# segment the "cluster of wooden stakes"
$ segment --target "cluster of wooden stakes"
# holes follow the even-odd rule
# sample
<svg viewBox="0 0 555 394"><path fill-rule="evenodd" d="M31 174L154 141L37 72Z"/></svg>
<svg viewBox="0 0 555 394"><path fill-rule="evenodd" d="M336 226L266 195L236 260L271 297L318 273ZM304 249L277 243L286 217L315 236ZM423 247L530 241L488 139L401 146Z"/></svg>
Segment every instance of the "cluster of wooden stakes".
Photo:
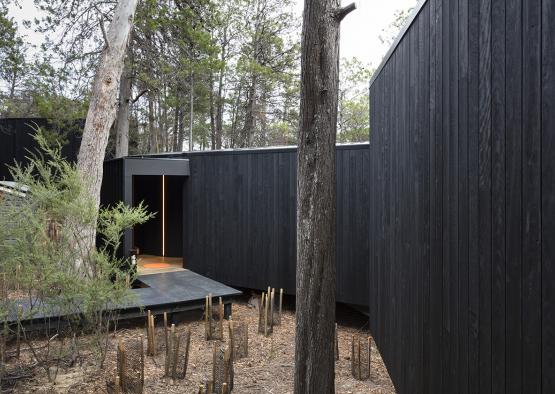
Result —
<svg viewBox="0 0 555 394"><path fill-rule="evenodd" d="M149 310L146 317L146 353L144 349L144 336L140 335L138 339L124 341L120 339L117 346L117 366L114 378L108 385L115 394L134 393L143 393L144 383L144 365L145 355L155 357L159 348L154 314ZM230 316L228 326L228 344L214 342L213 357L212 378L198 389L198 394L227 394L233 391L233 361L248 356L248 323L234 320ZM165 352L164 376L174 380L185 379L190 352L191 334L190 328L181 334L177 333L175 324L168 325L168 316L166 311L163 316L163 341ZM276 306L276 290L269 287L267 291L262 293L259 305L258 333L266 337L273 333L274 326L282 324L283 289L280 289L278 301ZM365 380L370 379L371 353L371 337L364 340L353 335L351 346L351 372L354 379ZM224 341L224 305L220 297L215 307L211 293L205 299L205 311L204 315L205 339ZM337 323L335 329L335 358L339 361L339 347Z"/></svg>
<svg viewBox="0 0 555 394"><path fill-rule="evenodd" d="M132 393L143 393L144 385L144 366L145 356L155 357L161 346L157 333L154 314L149 310L146 317L146 352L144 344L145 340L143 335L134 340L119 340L117 347L117 359L115 375L107 384L110 391L117 394ZM198 394L226 394L233 391L233 361L248 356L248 323L240 321L234 321L230 315L228 326L229 342L225 344L214 342L213 351L213 359L212 378L198 389ZM174 381L178 379L185 379L190 352L191 334L190 329L179 335L176 330L175 324L168 324L168 315L165 311L163 326L163 341L165 352L164 376L170 378ZM216 306L211 293L205 299L205 306L204 319L206 340L217 340L224 341L224 305L220 296ZM283 289L280 289L279 308L273 308L275 288L267 293L263 293L260 305L260 315L264 317L258 331L267 336L273 331L274 325L279 325L281 321L283 294Z"/></svg>

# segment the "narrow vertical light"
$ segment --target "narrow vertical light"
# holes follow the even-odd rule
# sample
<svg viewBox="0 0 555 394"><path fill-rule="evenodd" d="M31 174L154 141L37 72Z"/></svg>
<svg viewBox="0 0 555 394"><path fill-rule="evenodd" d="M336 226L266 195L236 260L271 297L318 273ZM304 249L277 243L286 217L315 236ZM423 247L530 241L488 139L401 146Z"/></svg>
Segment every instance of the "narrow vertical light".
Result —
<svg viewBox="0 0 555 394"><path fill-rule="evenodd" d="M165 254L165 175L162 175L162 255L164 258Z"/></svg>

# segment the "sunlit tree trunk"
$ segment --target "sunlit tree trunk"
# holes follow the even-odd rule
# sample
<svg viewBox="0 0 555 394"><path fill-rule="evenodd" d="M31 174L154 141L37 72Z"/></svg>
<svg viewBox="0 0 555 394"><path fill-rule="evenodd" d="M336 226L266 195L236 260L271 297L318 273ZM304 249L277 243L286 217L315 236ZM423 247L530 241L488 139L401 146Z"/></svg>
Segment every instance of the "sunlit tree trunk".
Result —
<svg viewBox="0 0 555 394"><path fill-rule="evenodd" d="M113 17L106 35L106 45L102 52L93 84L89 107L84 128L78 159L77 166L85 184L86 191L95 203L97 211L100 204L100 193L103 175L103 165L110 129L115 119L117 110L117 100L119 85L124 63L129 36L133 23L133 19L137 4L137 0L120 0L115 9ZM91 227L82 229L82 237L87 249L92 250L95 244L96 228L92 224Z"/></svg>

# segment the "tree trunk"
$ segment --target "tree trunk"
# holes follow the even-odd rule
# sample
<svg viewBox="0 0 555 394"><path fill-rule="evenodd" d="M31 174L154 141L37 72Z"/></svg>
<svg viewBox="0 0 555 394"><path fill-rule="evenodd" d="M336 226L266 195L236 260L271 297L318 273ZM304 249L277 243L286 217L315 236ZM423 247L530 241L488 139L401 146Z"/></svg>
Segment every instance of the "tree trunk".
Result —
<svg viewBox="0 0 555 394"><path fill-rule="evenodd" d="M257 80L256 75L253 74L249 88L247 100L247 104L245 110L245 119L241 135L240 147L249 147L251 144L251 136L254 132L254 110L256 98L255 97L257 89Z"/></svg>
<svg viewBox="0 0 555 394"><path fill-rule="evenodd" d="M131 84L130 71L128 67L126 67L121 77L119 91L119 106L116 121L116 141L115 158L120 158L128 155L129 143L129 117L131 101L131 94L132 88Z"/></svg>
<svg viewBox="0 0 555 394"><path fill-rule="evenodd" d="M184 135L185 132L184 127L184 113L183 102L184 101L180 100L179 115L179 120L178 141L178 151L183 151Z"/></svg>
<svg viewBox="0 0 555 394"><path fill-rule="evenodd" d="M222 65L219 71L218 86L218 91L216 105L216 118L215 122L216 134L216 149L222 149L223 122L223 115L224 105L223 88L225 68L226 61L227 51L226 51L228 43L227 34L227 28L224 28L224 32L223 41L221 47L221 59Z"/></svg>
<svg viewBox="0 0 555 394"><path fill-rule="evenodd" d="M149 153L157 153L157 137L156 133L155 124L154 125L155 120L154 97L153 98L154 93L150 90L148 98L148 118L149 140Z"/></svg>
<svg viewBox="0 0 555 394"><path fill-rule="evenodd" d="M296 284L296 342L294 392L298 394L314 393L331 394L335 392L334 349L335 299L336 215L336 183L335 150L337 119L339 55L339 28L341 20L355 5L340 10L338 0L305 0L303 20L301 63L301 90L297 180L297 261Z"/></svg>
<svg viewBox="0 0 555 394"><path fill-rule="evenodd" d="M241 94L241 84L239 84L238 90L236 94L235 101L234 105L232 109L232 117L230 136L230 148L234 148L237 146L238 142L237 130L238 116Z"/></svg>
<svg viewBox="0 0 555 394"><path fill-rule="evenodd" d="M179 115L179 104L175 106L174 113L174 123L173 132L172 151L176 152L177 150L178 152L178 135Z"/></svg>
<svg viewBox="0 0 555 394"><path fill-rule="evenodd" d="M189 151L193 151L194 147L193 132L193 128L194 106L194 74L191 70L190 81L190 93L189 102L190 106L189 111Z"/></svg>
<svg viewBox="0 0 555 394"><path fill-rule="evenodd" d="M98 210L100 203L100 192L103 175L103 165L110 129L116 117L117 105L117 97L120 79L123 69L129 35L133 22L133 18L137 4L137 0L120 0L115 8L114 15L106 35L107 44L101 55L100 62L94 79L89 107L83 132L78 158L77 167L85 183L85 190L94 201ZM96 233L96 229L94 225L89 228L82 229L85 247L90 250L94 249Z"/></svg>
<svg viewBox="0 0 555 394"><path fill-rule="evenodd" d="M209 79L210 81L210 89L209 98L210 106L209 104L210 113L211 143L211 149L214 150L216 149L216 123L215 116L214 93L214 80L212 71L211 70Z"/></svg>

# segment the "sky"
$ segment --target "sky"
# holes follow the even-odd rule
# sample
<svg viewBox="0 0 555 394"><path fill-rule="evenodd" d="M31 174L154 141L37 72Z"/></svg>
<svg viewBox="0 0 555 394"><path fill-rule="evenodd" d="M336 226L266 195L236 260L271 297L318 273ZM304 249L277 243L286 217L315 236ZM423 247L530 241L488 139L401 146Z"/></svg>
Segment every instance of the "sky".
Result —
<svg viewBox="0 0 555 394"><path fill-rule="evenodd" d="M417 0L356 0L357 9L346 17L341 24L341 38L340 45L341 57L356 57L374 68L378 67L383 57L389 48L383 45L379 39L380 32L392 22L396 10L405 10L416 5ZM25 19L33 19L38 13L32 0L19 0L20 7L12 6L9 13L19 22ZM31 43L39 45L42 41L41 35L29 30L24 30L23 33ZM304 0L296 0L295 10L298 14L302 14ZM349 3L353 0L343 0L344 5Z"/></svg>
<svg viewBox="0 0 555 394"><path fill-rule="evenodd" d="M417 4L417 0L342 0L342 4L345 5L355 1L358 8L348 15L343 21L341 25L340 40L340 57L356 57L375 68L379 66L383 57L387 52L389 47L383 45L379 40L379 36L383 29L388 27L393 19L396 11L409 9ZM296 0L297 4L297 11L302 14L304 0Z"/></svg>

